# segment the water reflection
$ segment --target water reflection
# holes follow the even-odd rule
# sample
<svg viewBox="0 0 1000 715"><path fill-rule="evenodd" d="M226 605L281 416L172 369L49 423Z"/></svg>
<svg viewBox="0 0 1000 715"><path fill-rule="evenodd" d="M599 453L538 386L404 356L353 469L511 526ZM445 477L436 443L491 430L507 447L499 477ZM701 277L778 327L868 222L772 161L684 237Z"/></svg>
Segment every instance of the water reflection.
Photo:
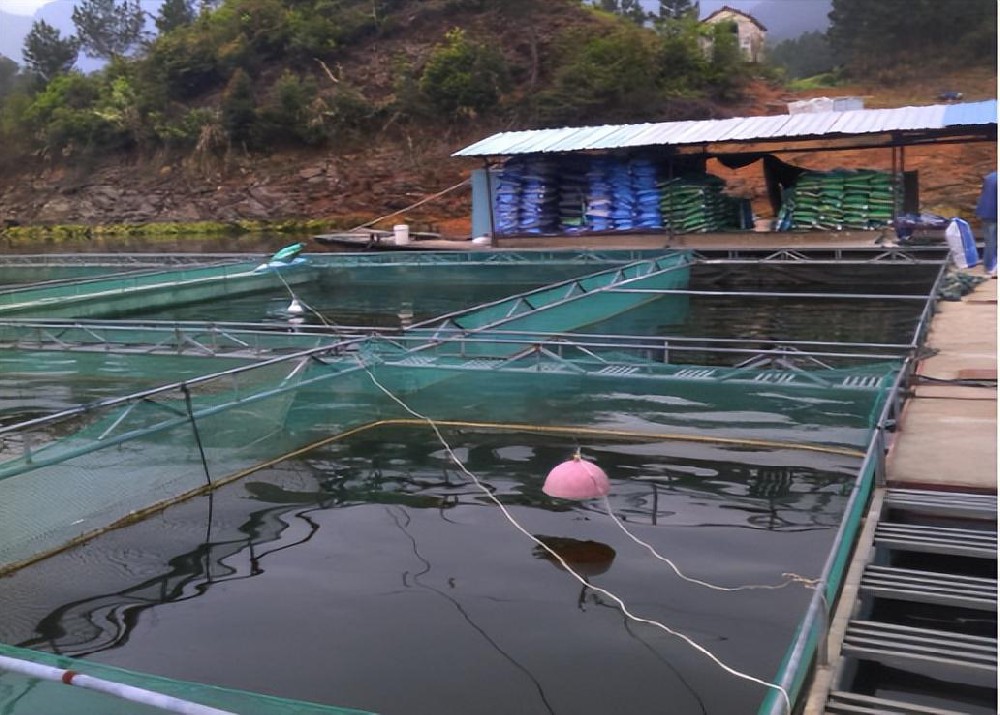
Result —
<svg viewBox="0 0 1000 715"><path fill-rule="evenodd" d="M34 635L19 644L69 655L87 655L125 645L142 612L161 604L178 603L199 597L217 584L248 579L264 574L269 558L311 542L322 524L314 515L332 509L380 505L389 511L397 529L406 532L412 510L437 510L443 524L457 507L483 507L488 501L441 451L416 438L398 439L408 430L382 430L383 440L359 439L332 445L303 458L293 483L251 477L237 487L244 497L237 506L243 513L229 511L226 522L237 526L220 526L213 516L213 496L208 496L202 542L165 560L155 575L127 586L61 604L37 622ZM626 448L602 445L599 459L613 481L610 503L622 520L634 526L757 529L790 533L835 528L849 483L843 473L806 467L764 466L633 453ZM541 478L549 466L565 456L571 445L550 440L503 444L499 435L450 435L462 460L503 503L575 518L608 519L601 504L567 502L546 497L541 491ZM617 556L609 544L567 536L538 536L586 579L607 573ZM558 564L549 553L536 546L532 556ZM403 577L410 587L419 586L420 571ZM583 587L576 603L582 609L587 587ZM641 452L658 452L654 445L641 445Z"/></svg>
<svg viewBox="0 0 1000 715"><path fill-rule="evenodd" d="M824 558L844 503L843 487L857 462L825 455L774 453L662 442L610 441L578 445L576 440L461 430L444 432L456 455L518 519L586 579L583 585L570 578L550 556L513 529L424 429L403 427L361 433L230 485L24 570L0 583L0 639L20 645L186 679L202 679L207 667L220 684L380 711L439 712L442 704L427 688L429 671L463 672L446 690L459 703L490 701L479 713L599 713L612 706L586 690L598 678L639 712L655 701L678 703L675 713L727 712L749 696L738 682L704 687L706 664L682 644L624 620L615 604L593 588L605 588L637 603L639 612L699 639L726 661L753 649L755 666L773 672L809 596L793 592L710 595L669 575L623 535L599 505L550 500L540 489L546 472L580 445L612 478L611 506L635 533L700 577L716 582L765 583L784 571L805 573ZM235 652L273 642L287 668L269 670L265 678Z"/></svg>
<svg viewBox="0 0 1000 715"><path fill-rule="evenodd" d="M159 574L113 592L101 593L64 604L41 619L35 627L35 636L16 645L72 656L84 656L125 645L144 611L163 604L178 603L203 596L212 585L252 578L263 573L262 561L271 554L298 546L310 540L319 526L308 515L313 511L328 508L328 504L317 502L314 508L297 511L290 517L308 525L306 535L271 549L262 549L265 545L282 541L282 534L289 526L286 516L295 510L290 507L277 507L251 512L244 523L228 538L213 533L212 506L214 494L205 496L208 505L204 541L192 549L168 559Z"/></svg>
<svg viewBox="0 0 1000 715"><path fill-rule="evenodd" d="M417 540L409 529L410 517L406 512L400 509L387 507L395 525L405 536L410 543L413 555L422 564L422 568L412 574L408 571L403 573L404 584L408 587L414 586L434 594L450 604L466 624L472 628L486 643L516 669L525 675L532 684L545 711L552 715L556 715L542 685L532 672L506 650L479 624L475 621L468 611L458 599L441 588L425 583L422 578L430 573L433 567L429 559L422 555ZM454 590L455 584L454 579L448 579L449 588Z"/></svg>
<svg viewBox="0 0 1000 715"><path fill-rule="evenodd" d="M607 572L610 568L616 554L615 550L606 544L591 540L582 540L566 537L534 535L546 548L536 545L532 552L535 557L552 562L558 569L570 568L584 580L578 599L578 607L583 610L589 583L589 578Z"/></svg>

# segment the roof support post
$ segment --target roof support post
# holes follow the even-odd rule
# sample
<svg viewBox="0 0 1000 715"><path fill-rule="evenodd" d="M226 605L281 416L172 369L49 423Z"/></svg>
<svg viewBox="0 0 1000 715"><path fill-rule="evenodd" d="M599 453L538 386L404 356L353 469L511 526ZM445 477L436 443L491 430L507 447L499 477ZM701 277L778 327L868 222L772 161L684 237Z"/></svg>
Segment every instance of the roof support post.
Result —
<svg viewBox="0 0 1000 715"><path fill-rule="evenodd" d="M498 248L498 243L495 228L495 207L492 184L491 171L491 166L488 158L484 160L486 190L488 203L489 231L490 244L491 248Z"/></svg>
<svg viewBox="0 0 1000 715"><path fill-rule="evenodd" d="M674 178L674 153L672 150L668 155L668 185ZM667 224L668 246L674 237L674 229L672 221L668 219ZM672 215L673 211L673 191L668 190L668 213Z"/></svg>

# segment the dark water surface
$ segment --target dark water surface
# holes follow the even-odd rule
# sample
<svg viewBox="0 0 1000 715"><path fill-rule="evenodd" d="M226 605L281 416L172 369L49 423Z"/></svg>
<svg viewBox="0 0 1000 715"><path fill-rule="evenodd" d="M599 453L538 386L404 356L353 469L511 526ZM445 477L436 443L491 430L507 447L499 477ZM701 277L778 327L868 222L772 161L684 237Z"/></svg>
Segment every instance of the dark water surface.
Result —
<svg viewBox="0 0 1000 715"><path fill-rule="evenodd" d="M629 622L607 597L580 585L505 520L499 510L454 466L428 429L380 429L322 448L62 554L0 581L0 640L156 674L392 714L473 713L646 713L747 713L755 711L765 688L730 676L680 639L648 625ZM690 576L727 586L780 583L785 572L817 576L841 516L854 459L787 452L746 451L680 443L597 442L581 445L612 477L611 507L637 536L648 541ZM446 436L460 459L503 501L526 530L552 544L594 584L618 594L638 616L655 619L688 636L732 667L770 681L811 595L802 585L766 591L716 592L684 581L621 532L598 502L581 504L549 499L540 490L545 473L572 453L576 443L536 436L449 432Z"/></svg>
<svg viewBox="0 0 1000 715"><path fill-rule="evenodd" d="M774 340L803 340L881 343L910 343L924 304L919 298L929 293L936 275L936 266L863 266L757 265L694 266L689 287L692 291L759 292L759 296L727 295L664 296L619 316L586 326L584 332L592 333ZM518 280L506 275L494 281L478 266L471 280L421 280L419 268L402 274L394 282L345 279L344 268L322 270L318 283L294 287L291 292L314 311L304 315L305 323L394 328L496 300L590 271L585 265L568 268L547 267L544 272ZM193 320L287 322L292 293L281 287L268 293L219 300L128 316L164 320ZM914 296L914 300L858 300L857 294ZM768 293L827 293L823 297L774 295Z"/></svg>

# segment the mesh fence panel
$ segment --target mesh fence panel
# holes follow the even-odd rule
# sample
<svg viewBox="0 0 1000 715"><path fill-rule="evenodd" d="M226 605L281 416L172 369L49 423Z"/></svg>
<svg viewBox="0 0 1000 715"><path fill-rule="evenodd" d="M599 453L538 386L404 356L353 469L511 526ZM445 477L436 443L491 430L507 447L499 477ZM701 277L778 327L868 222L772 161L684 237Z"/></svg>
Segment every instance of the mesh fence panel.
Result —
<svg viewBox="0 0 1000 715"><path fill-rule="evenodd" d="M657 435L664 433L849 446L866 444L874 418L899 365L890 363L852 369L813 371L721 369L694 372L673 366L615 364L597 360L568 360L541 353L501 362L466 356L408 353L390 341L373 341L374 347L346 356L311 355L280 360L87 409L64 420L0 430L0 569L56 549L152 508L361 426L428 416L436 420L571 426ZM369 370L360 360L396 362Z"/></svg>
<svg viewBox="0 0 1000 715"><path fill-rule="evenodd" d="M351 360L328 364L309 357L281 361L247 370L230 372L205 380L90 409L54 423L45 421L2 431L0 440L0 569L49 552L150 508L181 497L359 425L401 414L386 396L373 389L370 379Z"/></svg>

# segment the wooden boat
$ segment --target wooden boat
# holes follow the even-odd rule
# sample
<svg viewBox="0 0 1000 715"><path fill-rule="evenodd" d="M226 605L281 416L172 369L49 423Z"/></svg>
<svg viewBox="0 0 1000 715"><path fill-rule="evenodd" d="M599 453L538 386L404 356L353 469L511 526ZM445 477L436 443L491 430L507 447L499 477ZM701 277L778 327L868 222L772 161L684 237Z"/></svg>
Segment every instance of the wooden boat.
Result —
<svg viewBox="0 0 1000 715"><path fill-rule="evenodd" d="M359 229L353 231L338 233L322 234L313 236L314 241L325 246L349 248L358 251L413 251L417 250L434 251L465 251L487 249L491 246L469 240L459 240L441 239L439 234L416 232L410 232L408 241L404 243L397 242L393 232L373 229Z"/></svg>

